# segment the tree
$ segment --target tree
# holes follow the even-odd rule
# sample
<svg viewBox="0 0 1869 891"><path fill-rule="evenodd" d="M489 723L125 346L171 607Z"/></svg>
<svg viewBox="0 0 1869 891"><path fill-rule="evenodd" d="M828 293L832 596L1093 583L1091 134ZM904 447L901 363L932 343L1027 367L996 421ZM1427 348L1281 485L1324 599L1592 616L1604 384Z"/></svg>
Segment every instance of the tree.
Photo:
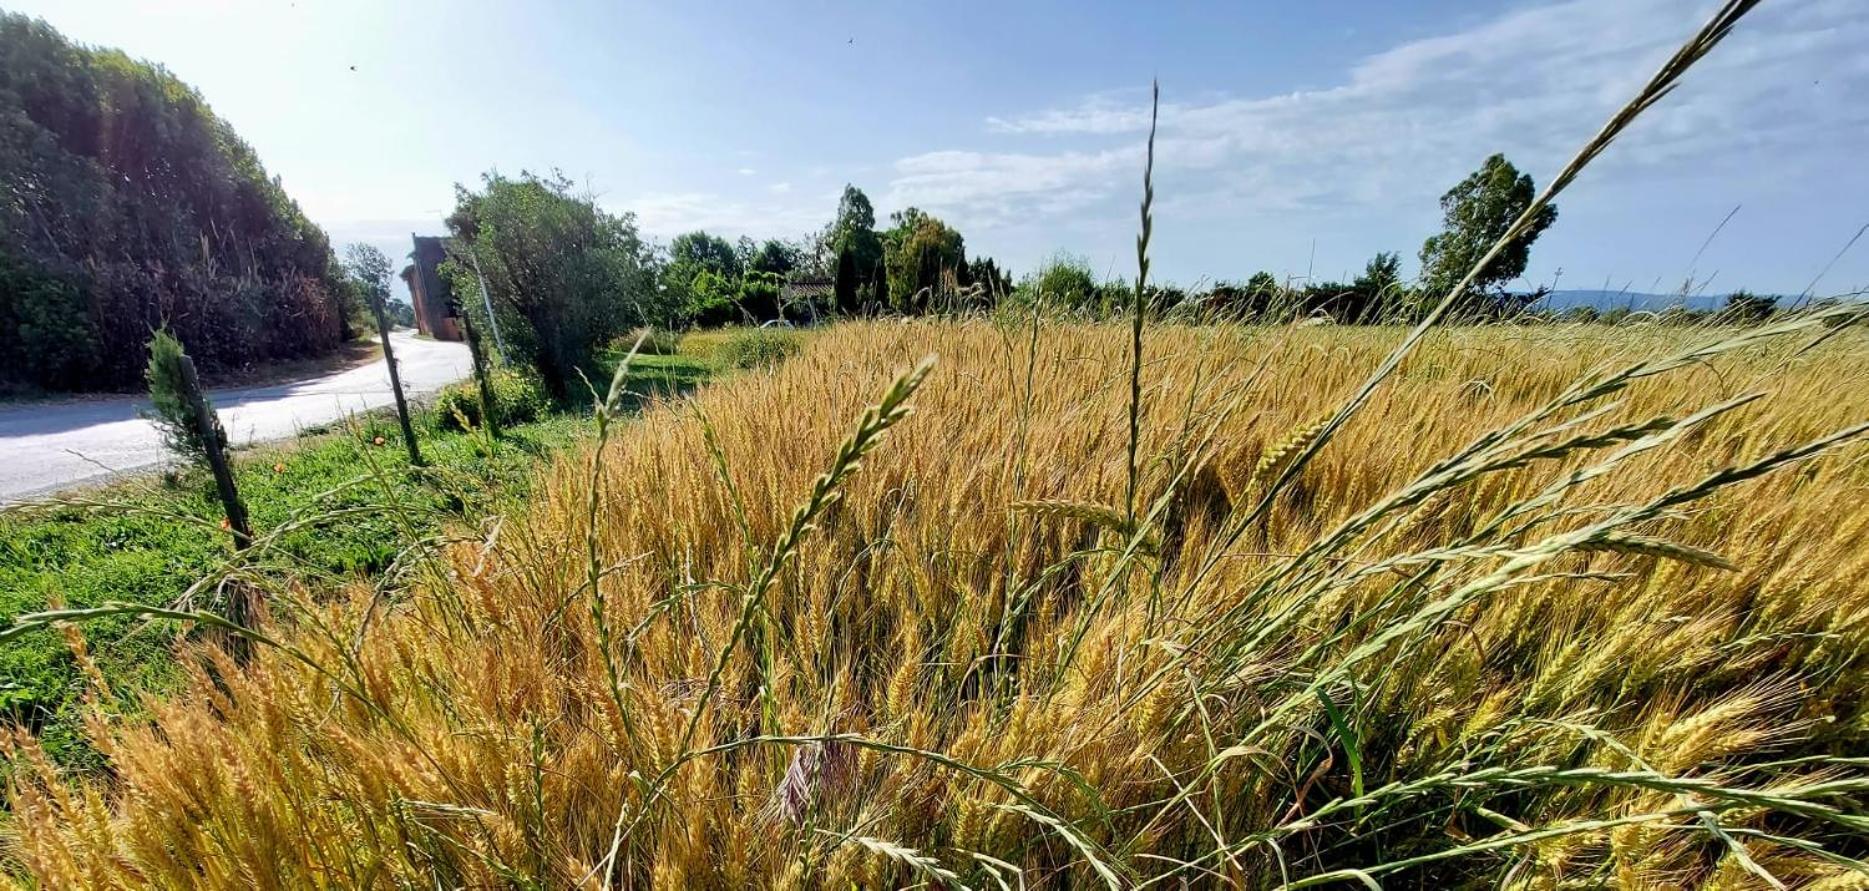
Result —
<svg viewBox="0 0 1869 891"><path fill-rule="evenodd" d="M593 364L600 348L624 331L668 317L666 295L654 286L652 253L640 240L632 217L607 214L588 199L572 195L572 184L559 173L547 178L524 172L515 179L489 172L479 192L457 186L457 208L447 221L461 249L476 254L502 332L508 332L508 345L530 363L553 400L567 404L580 376L595 380L603 376ZM451 259L450 281L460 281L473 274ZM470 300L466 311L477 311Z"/></svg>
<svg viewBox="0 0 1869 891"><path fill-rule="evenodd" d="M690 277L702 271L709 271L724 277L733 277L739 270L739 264L732 245L723 238L698 230L676 236L670 245L670 263L671 271L678 268L688 272Z"/></svg>
<svg viewBox="0 0 1869 891"><path fill-rule="evenodd" d="M1000 268L994 259L986 257L977 258L969 264L969 276L971 283L980 287L990 303L996 303L1011 293L1013 289L1011 272Z"/></svg>
<svg viewBox="0 0 1869 891"><path fill-rule="evenodd" d="M1086 258L1065 252L1058 252L1045 261L1036 271L1028 275L1021 285L1024 300L1067 309L1079 309L1094 308L1092 304L1099 291L1096 278Z"/></svg>
<svg viewBox="0 0 1869 891"><path fill-rule="evenodd" d="M857 267L854 252L847 247L839 250L833 289L833 297L836 310L841 313L854 312L857 307Z"/></svg>
<svg viewBox="0 0 1869 891"><path fill-rule="evenodd" d="M762 272L785 277L802 265L803 253L800 248L777 239L768 239L752 254L747 264L749 272Z"/></svg>
<svg viewBox="0 0 1869 891"><path fill-rule="evenodd" d="M946 294L951 290L947 280L954 277L965 265L964 243L960 234L941 220L914 207L892 214L892 228L883 236L885 257L889 276L888 290L895 309L908 315L926 311L932 299Z"/></svg>
<svg viewBox="0 0 1869 891"><path fill-rule="evenodd" d="M770 321L782 317L780 299L784 286L784 279L780 274L757 269L748 272L741 280L737 301L739 311L750 320L756 322Z"/></svg>
<svg viewBox="0 0 1869 891"><path fill-rule="evenodd" d="M1402 308L1405 289L1400 276L1399 255L1394 252L1379 252L1367 263L1364 271L1350 285L1360 305L1354 315L1356 320L1373 322L1387 320L1398 315Z"/></svg>
<svg viewBox="0 0 1869 891"><path fill-rule="evenodd" d="M708 326L733 322L739 313L736 307L741 273L741 263L732 243L721 237L698 230L677 236L669 245L669 256L660 276L662 286L668 289L674 321L686 324Z"/></svg>
<svg viewBox="0 0 1869 891"><path fill-rule="evenodd" d="M164 326L186 343L203 372L328 353L349 335L353 305L325 235L306 218L253 152L193 89L159 67L114 51L74 45L42 21L0 12L0 382L21 382L51 389L109 389L136 385L144 371L150 330Z"/></svg>
<svg viewBox="0 0 1869 891"><path fill-rule="evenodd" d="M884 250L882 238L875 230L875 215L873 206L864 192L853 185L847 184L840 199L836 216L825 232L824 241L830 250L840 254L845 250L851 251L856 269L867 272L875 268L882 258Z"/></svg>
<svg viewBox="0 0 1869 891"><path fill-rule="evenodd" d="M1777 310L1777 298L1739 290L1729 295L1720 313L1721 320L1736 323L1755 324L1769 318Z"/></svg>
<svg viewBox="0 0 1869 891"><path fill-rule="evenodd" d="M1440 203L1444 217L1444 231L1427 239L1421 249L1421 283L1429 300L1438 301L1444 298L1532 203L1536 195L1532 179L1518 171L1502 154L1493 154L1481 167L1442 196ZM1499 286L1522 275L1528 263L1530 245L1557 219L1556 205L1545 205L1521 235L1505 246L1498 256L1475 276L1463 301L1470 306L1497 295Z"/></svg>
<svg viewBox="0 0 1869 891"><path fill-rule="evenodd" d="M420 467L423 463L400 380L399 371L390 338L391 327L388 311L390 288L391 263L382 251L371 245L354 243L347 248L345 265L352 284L374 316L394 396L400 425L411 465Z"/></svg>
<svg viewBox="0 0 1869 891"><path fill-rule="evenodd" d="M888 268L886 258L879 256L871 281L873 312L880 312L889 308L892 302L889 284Z"/></svg>

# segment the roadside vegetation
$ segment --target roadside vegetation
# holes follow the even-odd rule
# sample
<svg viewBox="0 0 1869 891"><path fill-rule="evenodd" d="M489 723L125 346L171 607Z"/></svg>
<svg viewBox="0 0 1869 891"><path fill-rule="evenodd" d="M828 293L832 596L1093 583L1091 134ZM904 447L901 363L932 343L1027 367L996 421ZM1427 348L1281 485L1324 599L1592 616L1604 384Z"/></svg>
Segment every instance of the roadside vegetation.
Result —
<svg viewBox="0 0 1869 891"><path fill-rule="evenodd" d="M479 397L471 381L447 387L415 419L428 467L409 470L395 415L381 411L308 433L294 441L235 452L234 468L256 535L252 553L236 555L206 467L185 463L158 474L63 496L46 503L0 511L0 616L11 617L53 606L92 607L109 601L216 610L232 581L267 588L288 585L319 597L360 584L383 588L406 584L412 555L444 544L448 535L523 502L537 465L584 434L586 423L579 413L554 410L535 381L503 368L496 379L504 436L491 444L479 419ZM78 659L59 638L29 637L0 642L0 716L38 735L48 754L62 764L91 770L104 764L83 737L79 722L85 690ZM127 617L86 626L90 656L127 705L138 701L130 691L172 692L184 678L174 662L175 633ZM713 374L717 364L707 346L693 352L637 359L628 387L642 399L688 391Z"/></svg>
<svg viewBox="0 0 1869 891"><path fill-rule="evenodd" d="M363 327L358 303L345 286L325 234L308 220L226 122L216 117L200 95L162 68L115 51L74 45L41 21L0 11L0 392L134 389L141 377L150 331L167 326L201 363L203 374L218 375L281 361L328 355Z"/></svg>

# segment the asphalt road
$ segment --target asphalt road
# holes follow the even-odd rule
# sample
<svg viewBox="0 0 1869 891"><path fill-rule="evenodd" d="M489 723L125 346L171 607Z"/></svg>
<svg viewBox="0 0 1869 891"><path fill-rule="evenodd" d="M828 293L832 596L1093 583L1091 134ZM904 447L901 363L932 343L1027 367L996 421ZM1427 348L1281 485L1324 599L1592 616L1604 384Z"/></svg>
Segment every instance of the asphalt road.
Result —
<svg viewBox="0 0 1869 891"><path fill-rule="evenodd" d="M121 398L0 408L0 504L33 499L76 485L101 481L115 474L154 467L170 460L153 426L141 416L149 409L148 399ZM368 365L295 383L212 391L211 398L234 445L294 436L302 429L334 421L356 412L394 404L386 364L380 359ZM413 397L433 392L472 373L470 356L465 344L418 339L410 332L395 332L390 335L406 395Z"/></svg>

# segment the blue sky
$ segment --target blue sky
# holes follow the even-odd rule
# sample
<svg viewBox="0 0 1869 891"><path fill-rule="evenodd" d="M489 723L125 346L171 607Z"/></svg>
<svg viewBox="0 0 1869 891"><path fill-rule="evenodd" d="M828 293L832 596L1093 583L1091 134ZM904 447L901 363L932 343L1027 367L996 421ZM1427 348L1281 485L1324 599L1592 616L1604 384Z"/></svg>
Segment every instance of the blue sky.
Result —
<svg viewBox="0 0 1869 891"><path fill-rule="evenodd" d="M573 3L4 0L8 9L40 15L74 39L157 61L200 89L335 241L369 240L404 256L409 232L438 232L456 181L473 182L483 170L560 169L661 241L698 226L729 235L797 237L826 223L846 181L866 189L882 215L913 203L956 223L973 253L992 254L1022 273L1057 249L1082 255L1105 274L1131 276L1149 78L1160 77L1164 104L1158 149L1156 271L1184 284L1269 269L1281 275L1347 276L1377 250L1399 250L1412 272L1416 250L1438 222L1437 196L1495 150L1543 182L1706 16L1707 0L1479 0L1475 2L1156 3ZM1723 290L1802 291L1869 217L1869 20L1858 0L1771 0L1560 200L1560 219L1535 248L1527 284L1672 290L1690 275ZM1824 293L1869 286L1869 237L1818 284ZM1741 209L1695 261L1706 237L1736 205Z"/></svg>

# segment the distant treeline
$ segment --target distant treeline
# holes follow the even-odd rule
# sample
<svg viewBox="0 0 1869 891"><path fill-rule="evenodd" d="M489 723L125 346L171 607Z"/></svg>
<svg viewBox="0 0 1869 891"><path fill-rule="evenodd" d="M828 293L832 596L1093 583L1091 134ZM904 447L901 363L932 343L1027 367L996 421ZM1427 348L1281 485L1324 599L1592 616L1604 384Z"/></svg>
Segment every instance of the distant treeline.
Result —
<svg viewBox="0 0 1869 891"><path fill-rule="evenodd" d="M0 12L0 383L73 390L123 388L141 379L152 329L167 326L207 370L324 353L348 337L351 299L324 233L311 224L228 125L213 114L199 94L160 67L131 59L121 52L76 46L41 21Z"/></svg>
<svg viewBox="0 0 1869 891"><path fill-rule="evenodd" d="M734 321L807 320L830 314L914 314L998 308L1009 303L1095 317L1122 308L1134 295L1126 281L1098 279L1086 259L1061 252L1019 280L989 257L968 258L961 232L937 217L913 206L891 215L888 226L879 230L871 201L859 188L846 186L835 217L824 229L801 242L739 240L737 244L701 231L678 235L658 259L667 325L708 325ZM1379 252L1351 282L1283 281L1263 271L1242 282L1219 281L1200 288L1153 286L1147 296L1152 310L1204 321L1273 321L1321 315L1342 323L1394 322L1415 319L1456 286L1533 202L1534 182L1497 153L1440 198L1445 227L1422 243L1419 279L1403 281L1398 253ZM1514 293L1506 287L1526 270L1531 245L1557 218L1556 206L1546 205L1495 257L1467 281L1455 311L1462 317L1510 315L1542 297L1544 292ZM833 282L833 288L784 287L800 279Z"/></svg>

